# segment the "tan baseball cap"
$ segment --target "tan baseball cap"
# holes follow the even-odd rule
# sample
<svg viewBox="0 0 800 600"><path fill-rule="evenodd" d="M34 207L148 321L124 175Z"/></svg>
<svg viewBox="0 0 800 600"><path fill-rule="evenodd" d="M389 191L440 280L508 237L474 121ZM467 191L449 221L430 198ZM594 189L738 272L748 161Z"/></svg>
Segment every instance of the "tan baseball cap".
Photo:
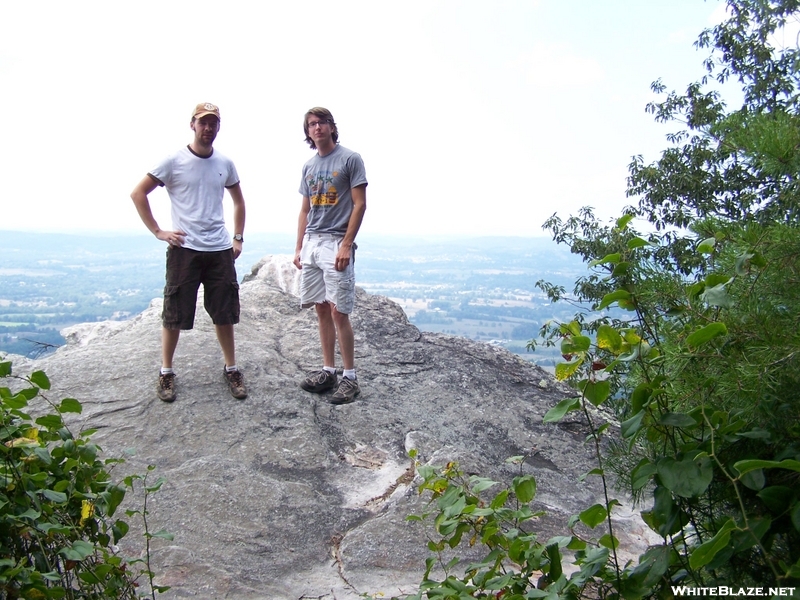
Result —
<svg viewBox="0 0 800 600"><path fill-rule="evenodd" d="M202 118L203 116L210 115L214 115L220 120L220 115L219 108L215 105L211 103L199 103L194 110L193 114L193 118L196 119Z"/></svg>

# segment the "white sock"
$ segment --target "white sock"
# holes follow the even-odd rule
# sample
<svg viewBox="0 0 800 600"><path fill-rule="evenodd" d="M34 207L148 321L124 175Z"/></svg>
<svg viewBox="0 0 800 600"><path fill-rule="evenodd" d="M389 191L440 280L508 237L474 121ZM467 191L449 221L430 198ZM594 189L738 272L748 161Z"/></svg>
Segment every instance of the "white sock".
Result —
<svg viewBox="0 0 800 600"><path fill-rule="evenodd" d="M336 373L336 369L335 367L323 366L323 370L335 375Z"/></svg>
<svg viewBox="0 0 800 600"><path fill-rule="evenodd" d="M343 369L343 376L347 378L352 380L356 380L356 374L355 369L348 369L350 370L345 369L344 371Z"/></svg>
<svg viewBox="0 0 800 600"><path fill-rule="evenodd" d="M238 369L237 365L229 366L226 365L226 371L229 372L237 371Z"/></svg>
<svg viewBox="0 0 800 600"><path fill-rule="evenodd" d="M161 370L161 374L163 375L170 374L174 374L174 372L173 368L169 367L171 368L162 367Z"/></svg>

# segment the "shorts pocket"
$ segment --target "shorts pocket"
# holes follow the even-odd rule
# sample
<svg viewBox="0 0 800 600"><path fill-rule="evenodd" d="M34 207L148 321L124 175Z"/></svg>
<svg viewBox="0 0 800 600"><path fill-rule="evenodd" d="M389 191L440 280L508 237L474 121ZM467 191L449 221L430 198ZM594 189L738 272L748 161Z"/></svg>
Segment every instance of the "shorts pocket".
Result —
<svg viewBox="0 0 800 600"><path fill-rule="evenodd" d="M171 325L176 326L181 323L181 310L179 292L179 286L166 286L164 289L164 297L162 315L162 321L165 326Z"/></svg>
<svg viewBox="0 0 800 600"><path fill-rule="evenodd" d="M351 274L340 278L337 285L337 296L335 302L337 311L343 314L349 314L353 311L355 296L355 277Z"/></svg>
<svg viewBox="0 0 800 600"><path fill-rule="evenodd" d="M232 323L235 324L239 323L240 313L239 285L238 282L232 282L231 299L231 315Z"/></svg>

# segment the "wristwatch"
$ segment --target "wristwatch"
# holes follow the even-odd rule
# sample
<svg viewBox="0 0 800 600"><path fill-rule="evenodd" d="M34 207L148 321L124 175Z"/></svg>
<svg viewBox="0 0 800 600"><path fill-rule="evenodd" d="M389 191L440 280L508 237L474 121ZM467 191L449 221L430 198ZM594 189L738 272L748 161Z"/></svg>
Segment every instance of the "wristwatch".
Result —
<svg viewBox="0 0 800 600"><path fill-rule="evenodd" d="M233 240L241 242L243 242L243 235L238 233L233 236Z"/></svg>

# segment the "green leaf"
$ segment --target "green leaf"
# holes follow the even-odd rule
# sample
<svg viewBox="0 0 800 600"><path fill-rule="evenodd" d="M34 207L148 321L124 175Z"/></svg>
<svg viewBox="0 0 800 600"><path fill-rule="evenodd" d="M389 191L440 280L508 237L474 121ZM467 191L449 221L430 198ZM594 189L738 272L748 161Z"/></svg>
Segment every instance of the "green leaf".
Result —
<svg viewBox="0 0 800 600"><path fill-rule="evenodd" d="M623 438L630 438L640 430L642 425L642 421L645 415L645 411L641 410L632 417L623 422L621 425L620 431Z"/></svg>
<svg viewBox="0 0 800 600"><path fill-rule="evenodd" d="M75 540L70 547L66 547L59 550L59 553L69 560L80 561L84 560L94 553L94 546L86 541L80 540Z"/></svg>
<svg viewBox="0 0 800 600"><path fill-rule="evenodd" d="M774 514L781 514L788 509L793 498L793 493L792 489L786 486L770 486L759 491L757 495Z"/></svg>
<svg viewBox="0 0 800 600"><path fill-rule="evenodd" d="M23 393L18 393L13 396L8 398L3 398L3 405L9 409L16 409L18 410L24 408L28 405L28 400Z"/></svg>
<svg viewBox="0 0 800 600"><path fill-rule="evenodd" d="M611 277L619 277L623 276L629 272L630 268L630 263L626 261L617 264L614 268L611 274Z"/></svg>
<svg viewBox="0 0 800 600"><path fill-rule="evenodd" d="M610 396L610 382L607 380L593 382L588 380L582 390L587 400L595 406L599 406Z"/></svg>
<svg viewBox="0 0 800 600"><path fill-rule="evenodd" d="M616 227L621 230L625 229L630 222L633 218L632 214L628 213L617 219L616 223Z"/></svg>
<svg viewBox="0 0 800 600"><path fill-rule="evenodd" d="M654 246L656 245L642 238L637 236L628 241L627 245L628 249L634 249L639 248L645 246Z"/></svg>
<svg viewBox="0 0 800 600"><path fill-rule="evenodd" d="M675 504L671 493L664 486L658 485L653 492L654 505L651 511L643 511L641 514L643 518L651 528L663 537L677 533L681 528L681 512L679 507Z"/></svg>
<svg viewBox="0 0 800 600"><path fill-rule="evenodd" d="M470 479L473 481L473 486L472 488L473 492L477 494L498 484L499 483L488 478L474 477Z"/></svg>
<svg viewBox="0 0 800 600"><path fill-rule="evenodd" d="M52 430L56 430L63 427L63 421L60 415L56 414L50 414L37 418L35 422L42 427Z"/></svg>
<svg viewBox="0 0 800 600"><path fill-rule="evenodd" d="M582 357L570 363L558 363L556 366L556 379L563 381L570 378L578 369L583 363L583 359Z"/></svg>
<svg viewBox="0 0 800 600"><path fill-rule="evenodd" d="M616 538L608 534L604 534L598 541L600 545L610 549L617 549L619 546L619 540Z"/></svg>
<svg viewBox="0 0 800 600"><path fill-rule="evenodd" d="M145 487L145 489L148 493L152 493L158 491L166 481L166 477L159 477L153 485Z"/></svg>
<svg viewBox="0 0 800 600"><path fill-rule="evenodd" d="M46 489L42 493L47 499L59 504L66 502L68 498L67 495L62 492L57 492L52 490Z"/></svg>
<svg viewBox="0 0 800 600"><path fill-rule="evenodd" d="M9 361L0 362L0 377L7 377L11 375L12 371L12 363Z"/></svg>
<svg viewBox="0 0 800 600"><path fill-rule="evenodd" d="M699 496L707 489L713 479L713 469L711 460L707 457L703 457L696 460L687 457L681 460L676 460L669 457L663 457L657 463L657 471L662 484L675 495L688 498Z"/></svg>
<svg viewBox="0 0 800 600"><path fill-rule="evenodd" d="M80 402L72 398L64 398L59 407L59 411L63 413L82 413L82 406Z"/></svg>
<svg viewBox="0 0 800 600"><path fill-rule="evenodd" d="M126 535L129 530L129 526L127 522L118 519L113 523L112 528L112 532L115 545ZM414 515L410 515L409 518Z"/></svg>
<svg viewBox="0 0 800 600"><path fill-rule="evenodd" d="M493 510L498 510L504 506L510 493L508 489L504 489L494 497L489 507Z"/></svg>
<svg viewBox="0 0 800 600"><path fill-rule="evenodd" d="M727 328L723 322L714 322L697 330L690 335L688 337L686 341L688 346L695 348L707 343L718 336L727 334Z"/></svg>
<svg viewBox="0 0 800 600"><path fill-rule="evenodd" d="M771 437L771 433L767 430L756 428L749 431L739 432L735 435L742 437L750 439L769 440Z"/></svg>
<svg viewBox="0 0 800 600"><path fill-rule="evenodd" d="M583 511L579 515L580 521L589 527L593 529L605 521L608 514L606 508L600 504L596 504L591 507Z"/></svg>
<svg viewBox="0 0 800 600"><path fill-rule="evenodd" d="M598 265L610 263L613 264L618 263L622 258L620 253L613 253L607 255L601 259L596 259L589 262L588 265L590 267L598 266Z"/></svg>
<svg viewBox="0 0 800 600"><path fill-rule="evenodd" d="M657 466L645 458L641 460L637 466L633 470L631 474L631 486L634 491L640 489L651 481L652 477L657 471Z"/></svg>
<svg viewBox="0 0 800 600"><path fill-rule="evenodd" d="M623 290L617 290L604 296L601 302L598 306L598 310L602 310L606 308L615 302L630 300L631 296L630 292Z"/></svg>
<svg viewBox="0 0 800 600"><path fill-rule="evenodd" d="M599 327L596 334L596 339L597 347L603 349L608 350L616 355L620 353L622 346L622 338L618 331L612 327L604 324Z"/></svg>
<svg viewBox="0 0 800 600"><path fill-rule="evenodd" d="M106 511L109 517L113 515L117 508L124 498L126 493L126 488L118 485L108 487L107 496L104 496L105 501L107 506Z"/></svg>
<svg viewBox="0 0 800 600"><path fill-rule="evenodd" d="M545 415L543 419L543 423L558 422L567 412L580 409L580 398L569 398L559 402L556 406L550 409Z"/></svg>
<svg viewBox="0 0 800 600"><path fill-rule="evenodd" d="M14 516L18 519L25 518L35 520L40 517L41 513L32 508L28 508L27 510L22 513Z"/></svg>
<svg viewBox="0 0 800 600"><path fill-rule="evenodd" d="M162 529L153 534L153 537L155 537L166 540L171 541L174 539L174 535Z"/></svg>
<svg viewBox="0 0 800 600"><path fill-rule="evenodd" d="M569 354L588 351L591 345L591 340L588 336L578 335L576 336L570 336L562 340L561 347L562 354Z"/></svg>
<svg viewBox="0 0 800 600"><path fill-rule="evenodd" d="M697 570L709 563L715 556L719 552L726 548L730 539L731 531L737 529L733 520L728 520L713 538L702 544L693 550L690 556L689 563L691 568Z"/></svg>
<svg viewBox="0 0 800 600"><path fill-rule="evenodd" d="M549 544L545 550L549 561L550 567L549 575L552 581L558 580L562 574L562 557L558 544Z"/></svg>
<svg viewBox="0 0 800 600"><path fill-rule="evenodd" d="M563 326L563 332L568 335L577 336L581 335L582 330L581 329L581 324L577 321L574 320Z"/></svg>
<svg viewBox="0 0 800 600"><path fill-rule="evenodd" d="M712 307L731 308L734 304L733 300L727 292L727 286L723 284L711 287L706 287L705 291L700 296L701 300Z"/></svg>
<svg viewBox="0 0 800 600"><path fill-rule="evenodd" d="M99 584L100 580L96 574L91 571L81 570L78 573L78 577L84 582L90 584Z"/></svg>
<svg viewBox="0 0 800 600"><path fill-rule="evenodd" d="M712 254L716 245L716 240L714 237L710 237L701 241L701 242L697 247L697 251L702 254Z"/></svg>
<svg viewBox="0 0 800 600"><path fill-rule="evenodd" d="M762 268L766 265L766 261L762 255L756 252L750 252L737 256L735 263L735 273L740 276L744 276L748 274L751 266Z"/></svg>
<svg viewBox="0 0 800 600"><path fill-rule="evenodd" d="M752 470L759 469L779 468L791 470L796 472L800 472L800 461L787 459L782 461L752 460L745 460L734 463L734 468L742 475Z"/></svg>
<svg viewBox="0 0 800 600"><path fill-rule="evenodd" d="M535 478L531 475L526 475L522 476L514 477L513 484L514 492L518 499L524 504L531 502L535 496L537 488Z"/></svg>
<svg viewBox="0 0 800 600"><path fill-rule="evenodd" d="M30 375L30 381L35 385L44 390L49 390L51 385L49 379L45 373L41 370L37 370Z"/></svg>
<svg viewBox="0 0 800 600"><path fill-rule="evenodd" d="M750 489L757 491L762 489L766 483L766 478L762 469L748 471L748 472L740 476L739 479L744 485Z"/></svg>
<svg viewBox="0 0 800 600"><path fill-rule="evenodd" d="M794 506L790 513L791 520L794 527L800 533L800 501L794 505Z"/></svg>
<svg viewBox="0 0 800 600"><path fill-rule="evenodd" d="M653 393L653 389L651 385L647 383L640 383L634 390L631 396L631 407L633 413L637 413L647 406L649 400Z"/></svg>
<svg viewBox="0 0 800 600"><path fill-rule="evenodd" d="M661 417L660 422L661 425L683 428L690 428L697 425L697 421L692 417L683 413L677 413L667 412Z"/></svg>

